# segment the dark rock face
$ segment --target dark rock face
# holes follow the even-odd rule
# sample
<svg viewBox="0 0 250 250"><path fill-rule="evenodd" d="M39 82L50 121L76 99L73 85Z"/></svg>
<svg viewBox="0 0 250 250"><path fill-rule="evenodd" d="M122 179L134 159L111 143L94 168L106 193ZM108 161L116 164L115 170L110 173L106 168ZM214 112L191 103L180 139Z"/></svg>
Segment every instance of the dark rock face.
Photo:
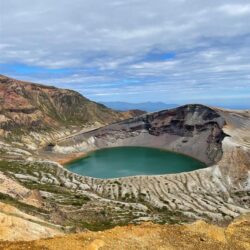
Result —
<svg viewBox="0 0 250 250"><path fill-rule="evenodd" d="M151 122L147 124L149 134L156 136L159 136L163 134L169 134L178 136L185 137L187 142L189 137L191 138L197 135L204 133L208 134L206 139L207 147L207 156L211 162L213 162L221 157L222 153L221 143L225 136L224 132L222 131L222 127L225 123L218 113L213 110L201 105L188 105L176 109L169 113L168 112L160 113L156 114L153 118Z"/></svg>
<svg viewBox="0 0 250 250"><path fill-rule="evenodd" d="M187 105L168 111L164 111L149 115L146 119L145 127L151 135L156 136L160 136L166 134L175 135L179 137L185 137L186 143L188 142L188 138L193 138L202 134L206 134L207 136L204 149L206 152L208 158L208 162L214 163L216 161L220 158L222 154L222 150L221 145L225 135L222 128L225 123L224 119L215 111L205 106L201 105Z"/></svg>

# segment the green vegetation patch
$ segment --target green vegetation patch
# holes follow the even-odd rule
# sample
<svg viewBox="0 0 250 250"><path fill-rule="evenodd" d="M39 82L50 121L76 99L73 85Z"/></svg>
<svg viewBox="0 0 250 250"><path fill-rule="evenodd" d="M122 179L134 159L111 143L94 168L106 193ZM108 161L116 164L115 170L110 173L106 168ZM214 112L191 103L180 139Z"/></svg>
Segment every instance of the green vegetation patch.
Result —
<svg viewBox="0 0 250 250"><path fill-rule="evenodd" d="M75 191L65 187L62 183L60 184L56 184L52 182L42 182L39 180L43 177L49 177L47 178L56 177L56 169L52 166L47 165L47 163L33 163L27 162L29 163L18 161L0 161L0 170L11 176L21 182L23 186L27 187L28 189L35 190L44 191L49 193L53 195L43 198L51 204L61 205L70 206L68 205L79 207L81 206L90 200L90 198L82 194L80 194ZM17 174L27 175L38 179L21 178L17 178L15 175Z"/></svg>
<svg viewBox="0 0 250 250"><path fill-rule="evenodd" d="M0 193L0 201L7 204L11 205L21 210L30 214L36 215L38 213L42 214L46 214L49 212L43 209L39 208L38 208L28 204L23 203L12 197L6 194Z"/></svg>

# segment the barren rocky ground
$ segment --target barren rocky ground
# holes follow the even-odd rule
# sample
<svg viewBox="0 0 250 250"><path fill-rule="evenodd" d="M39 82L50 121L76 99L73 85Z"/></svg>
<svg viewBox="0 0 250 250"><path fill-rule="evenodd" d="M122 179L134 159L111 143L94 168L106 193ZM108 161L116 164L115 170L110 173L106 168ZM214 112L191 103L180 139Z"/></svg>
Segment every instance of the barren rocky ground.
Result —
<svg viewBox="0 0 250 250"><path fill-rule="evenodd" d="M157 249L172 250L179 250L183 249L192 250L198 250L202 249L207 250L212 250L216 249L223 250L232 250L230 249L245 250L250 249L250 242L249 238L250 230L250 225L249 214L232 222L228 227L224 228L208 224L203 221L198 221L189 225L159 225L150 223L134 226L131 225L122 227L117 227L113 229L101 232L87 232L42 240L26 242L0 242L1 249L12 250L40 249L43 250L56 250L60 249L65 250L73 249L78 250L96 250L101 249L105 250L118 249L122 250L133 249L143 249L153 250Z"/></svg>

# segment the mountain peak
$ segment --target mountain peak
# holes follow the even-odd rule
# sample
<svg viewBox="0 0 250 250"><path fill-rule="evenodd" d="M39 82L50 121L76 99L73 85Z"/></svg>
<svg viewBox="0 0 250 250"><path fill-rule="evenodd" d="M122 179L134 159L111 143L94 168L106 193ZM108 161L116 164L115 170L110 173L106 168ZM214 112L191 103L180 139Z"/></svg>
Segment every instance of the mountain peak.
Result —
<svg viewBox="0 0 250 250"><path fill-rule="evenodd" d="M9 134L10 131L15 131L19 133L21 131L34 131L44 129L48 130L53 128L73 126L80 126L89 125L97 123L103 125L117 121L125 118L123 114L108 108L101 104L96 103L89 100L77 92L71 90L61 89L54 87L17 80L0 74L0 128L6 132L0 134Z"/></svg>

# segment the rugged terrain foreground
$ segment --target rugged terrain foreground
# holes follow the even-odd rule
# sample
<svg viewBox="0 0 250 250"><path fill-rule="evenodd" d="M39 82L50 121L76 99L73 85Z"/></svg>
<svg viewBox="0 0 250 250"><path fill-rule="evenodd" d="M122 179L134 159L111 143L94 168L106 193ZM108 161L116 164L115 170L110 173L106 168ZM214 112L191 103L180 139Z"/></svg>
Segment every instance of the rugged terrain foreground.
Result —
<svg viewBox="0 0 250 250"><path fill-rule="evenodd" d="M141 225L131 225L120 227L116 227L110 230L99 232L87 232L75 234L71 234L66 236L28 242L0 242L0 248L8 250L24 250L28 249L53 250L67 250L71 249L80 250L99 250L97 249L110 250L144 249L153 250L157 249L174 250L179 250L183 249L188 250L229 250L233 249L242 250L250 249L250 241L249 237L250 233L250 218L248 214L246 216L239 218L230 224L228 227L224 228L208 224L203 221L198 221L192 224L186 225L159 225L150 223L146 223Z"/></svg>
<svg viewBox="0 0 250 250"><path fill-rule="evenodd" d="M90 101L75 92L18 81L1 76L0 81L0 218L0 240L19 241L35 240L88 230L98 231L124 225L151 222L163 224L176 224L171 226L162 226L150 224L139 227L127 227L126 231L133 230L139 234L141 228L149 228L149 239L158 229L169 230L183 230L190 227L177 225L201 220L218 225L227 225L240 215L250 212L250 111L225 110L196 104L185 105L174 109L140 115L126 120L123 114L113 111ZM92 150L116 146L147 146L171 150L197 158L207 164L208 168L177 174L146 176L136 176L112 179L100 179L78 175L69 171L58 163L87 153ZM234 242L225 233L224 249ZM241 231L249 230L249 223L244 221ZM80 235L65 236L73 239L85 237ZM38 244L36 243L22 243L25 249L26 244ZM206 241L200 240L199 244L206 244ZM159 239L166 238L159 233ZM55 242L60 242L60 238L55 238ZM10 243L0 243L6 247ZM114 232L124 230L116 228ZM145 238L145 244L151 244ZM92 120L85 120L90 115ZM104 241L108 250L108 242ZM74 244L80 244L77 239ZM94 237L95 233L88 233Z"/></svg>

